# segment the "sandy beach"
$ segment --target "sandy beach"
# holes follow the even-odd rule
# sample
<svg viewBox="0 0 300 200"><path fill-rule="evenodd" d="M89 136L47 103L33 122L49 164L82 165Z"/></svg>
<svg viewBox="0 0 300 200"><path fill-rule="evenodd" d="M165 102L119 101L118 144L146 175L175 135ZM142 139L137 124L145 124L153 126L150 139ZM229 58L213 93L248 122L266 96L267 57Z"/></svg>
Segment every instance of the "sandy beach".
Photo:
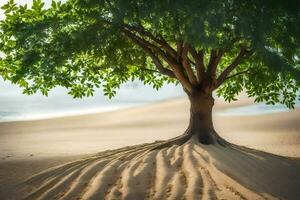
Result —
<svg viewBox="0 0 300 200"><path fill-rule="evenodd" d="M297 199L300 195L296 188L300 186L300 122L300 108L286 112L246 116L221 116L222 111L252 104L252 99L243 99L229 104L217 99L214 111L214 122L217 132L229 142L239 145L271 153L267 154L261 152L247 149L243 152L232 150L221 151L219 147L200 146L191 140L182 148L174 148L160 152L156 152L143 158L152 162L156 162L156 167L162 170L155 177L166 177L162 180L157 180L153 186L153 199L166 199L161 195L169 190L169 199L177 199L181 190L179 186L183 179L179 177L168 175L163 173L176 173L176 169L173 164L181 159L187 159L182 167L186 171L191 171L189 180L194 181L193 183L187 183L185 194L187 199L197 199L199 196L189 196L189 194L197 194L197 188L191 187L200 180L191 177L202 177L204 188L201 194L209 199L214 196L209 194L209 190L214 190L214 184L228 189L216 191L214 195L219 198L234 199L231 194L235 194L236 199L274 199ZM149 105L104 113L43 120L0 123L0 197L5 198L14 193L13 186L44 170L80 159L86 162L99 152L125 147L126 151L130 151L130 146L164 140L175 137L183 133L188 123L188 101L184 98L178 98ZM119 194L111 192L119 187L118 191L128 199L132 193L128 188L121 188L119 183L111 182L117 185L116 188L110 188L108 194L105 198L114 199ZM41 198L46 199L50 197L52 193L58 190L58 185L55 190L41 192L29 199ZM208 170L209 176L204 171L192 169L194 162L207 163L202 167ZM154 173L149 169L136 167L141 170L139 175L141 180L147 180L147 173ZM167 159L173 152L176 161L172 161L168 168L159 157ZM92 199L93 191L97 189L97 182L94 187L85 194L84 199ZM129 177L132 172L120 169L124 176ZM175 157L177 151L183 154L182 158ZM164 183L170 182L171 188L163 187ZM35 186L42 183L38 181L29 183ZM108 151L107 155L110 154L115 156L116 151ZM66 196L71 199L73 193L69 191ZM145 197L142 195L135 195L131 199ZM77 191L80 186L73 187L70 191ZM291 159L286 159L280 156L291 157ZM135 180L127 180L126 184ZM136 150L144 148L137 146ZM136 190L145 190L141 187ZM151 198L150 192L147 198ZM215 182L210 182L211 178Z"/></svg>

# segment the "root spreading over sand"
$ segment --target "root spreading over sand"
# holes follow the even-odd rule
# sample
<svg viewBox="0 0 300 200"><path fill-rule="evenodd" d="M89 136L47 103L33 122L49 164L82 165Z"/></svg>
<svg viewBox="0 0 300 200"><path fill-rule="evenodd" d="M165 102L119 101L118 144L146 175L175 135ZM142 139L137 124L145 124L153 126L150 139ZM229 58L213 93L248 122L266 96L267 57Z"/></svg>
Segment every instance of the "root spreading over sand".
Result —
<svg viewBox="0 0 300 200"><path fill-rule="evenodd" d="M230 146L212 145L203 145L197 142L194 137L181 145L175 145L156 149L164 142L159 142L122 148L116 150L106 151L85 159L80 160L50 169L32 177L18 186L18 198L31 199L63 199L67 200L82 199L126 199L130 200L155 199L196 199L226 199L230 200L237 199L271 199L275 198L292 199L300 196L300 167L298 162L258 151Z"/></svg>

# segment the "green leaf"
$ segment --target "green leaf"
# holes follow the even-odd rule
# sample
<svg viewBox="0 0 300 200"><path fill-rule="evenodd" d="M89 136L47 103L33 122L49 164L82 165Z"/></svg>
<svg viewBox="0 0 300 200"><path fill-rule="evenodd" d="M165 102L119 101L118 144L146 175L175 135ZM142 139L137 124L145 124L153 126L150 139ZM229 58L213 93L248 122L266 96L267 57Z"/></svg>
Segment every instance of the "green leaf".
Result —
<svg viewBox="0 0 300 200"><path fill-rule="evenodd" d="M205 74L203 79L209 83L200 83L194 87L199 89L204 85L214 85L214 81L236 58L243 46L252 52L250 57L245 56L227 77L223 84L216 91L217 95L228 101L235 101L238 94L245 91L249 97L254 97L257 102L265 102L269 104L281 103L290 108L294 107L300 87L300 61L299 57L300 41L300 25L299 3L295 1L287 3L280 1L209 1L205 0L189 1L121 1L117 0L107 1L90 0L86 1L70 0L63 3L59 1L52 1L50 8L45 8L42 0L33 0L32 9L25 6L18 6L11 0L2 7L7 16L0 23L0 49L5 55L0 61L0 75L23 88L26 94L32 94L38 91L46 95L53 87L60 86L69 89L69 94L76 98L81 98L93 95L94 89L102 86L105 95L112 99L120 85L128 81L140 80L158 90L166 83L182 84L175 78L170 78L160 73L153 61L153 54L149 53L149 49L157 57L164 68L170 70L174 69L174 63L183 70L182 76L187 78L181 60L177 58L177 42L181 40L195 49L198 53L202 50L206 69L210 60L211 52L220 50L224 52L217 67L216 77ZM143 47L130 37L124 34L124 25L126 30L138 36L147 48ZM192 69L196 71L194 64L196 60L189 51L188 56Z"/></svg>

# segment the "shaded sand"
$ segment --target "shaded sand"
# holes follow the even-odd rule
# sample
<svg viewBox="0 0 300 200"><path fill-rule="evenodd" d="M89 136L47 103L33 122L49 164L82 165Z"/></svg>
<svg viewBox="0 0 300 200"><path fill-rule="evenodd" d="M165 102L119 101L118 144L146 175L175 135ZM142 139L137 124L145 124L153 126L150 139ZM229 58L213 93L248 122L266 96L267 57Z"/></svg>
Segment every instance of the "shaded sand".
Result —
<svg viewBox="0 0 300 200"><path fill-rule="evenodd" d="M0 161L0 198L1 200L5 197L11 196L15 193L15 189L11 187L31 176L48 168L54 167L58 165L76 160L86 156L69 156L53 157L38 159L33 159L33 156L31 159L13 160Z"/></svg>
<svg viewBox="0 0 300 200"><path fill-rule="evenodd" d="M0 123L0 199L5 199L12 194L25 196L29 199L54 199L58 197L62 199L75 199L79 197L90 199L95 196L99 199L149 199L179 199L183 196L187 199L270 199L274 198L287 199L300 199L300 162L296 159L288 159L270 154L234 146L204 146L197 143L193 139L181 146L175 146L151 151L149 150L161 142L151 143L156 140L165 140L184 133L188 120L188 102L184 99L178 99L147 106L106 113L36 121L4 123ZM233 143L250 147L280 155L292 157L300 157L300 139L299 108L293 111L255 116L221 116L217 114L225 109L251 104L250 100L243 100L229 104L219 101L216 105L214 118L216 129L221 136ZM92 154L105 150L119 148L123 146L129 146L119 150L113 150L89 156L84 154ZM18 185L18 194L12 186L26 179L28 180ZM44 170L48 170L39 175L29 178L30 176ZM146 142L151 144L136 146L129 145L141 144ZM52 167L59 164L66 164L59 167Z"/></svg>
<svg viewBox="0 0 300 200"><path fill-rule="evenodd" d="M20 184L18 188L19 194L27 199L126 199L131 200L152 199L250 199L297 199L300 195L300 166L297 162L278 156L254 150L232 146L211 145L207 146L199 144L194 137L181 146L175 145L168 148L153 150L160 142L129 147L121 149L103 152L85 159L75 161L62 166L50 169L31 178Z"/></svg>

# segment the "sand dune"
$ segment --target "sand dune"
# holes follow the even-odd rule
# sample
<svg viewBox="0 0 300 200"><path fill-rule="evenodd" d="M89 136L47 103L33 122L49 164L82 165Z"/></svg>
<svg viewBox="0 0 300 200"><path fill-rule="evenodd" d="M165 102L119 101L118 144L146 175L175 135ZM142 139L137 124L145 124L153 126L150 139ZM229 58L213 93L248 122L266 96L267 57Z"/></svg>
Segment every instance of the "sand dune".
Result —
<svg viewBox="0 0 300 200"><path fill-rule="evenodd" d="M296 162L285 158L262 152L234 146L211 145L207 146L199 144L196 139L192 138L182 146L174 145L168 148L150 150L162 142L135 146L104 152L86 159L76 161L47 171L33 177L23 183L18 187L25 199L125 199L131 200L150 199L248 199L297 199L300 195L299 187L300 183L300 165Z"/></svg>
<svg viewBox="0 0 300 200"><path fill-rule="evenodd" d="M41 159L60 156L70 156L88 154L110 149L160 140L164 140L175 137L183 133L187 127L189 115L188 111L189 107L188 101L184 98L182 98L140 107L105 113L85 115L80 116L52 119L20 122L0 123L0 158L4 158L9 155L12 156L5 160L17 160L27 159L32 153L35 156L30 159ZM216 101L214 121L215 127L218 133L231 142L281 155L292 157L300 157L300 125L299 121L300 115L300 109L298 108L292 111L255 116L220 116L217 114L223 110L233 108L239 106L251 104L252 100L242 99L239 101L228 104L220 100Z"/></svg>
<svg viewBox="0 0 300 200"><path fill-rule="evenodd" d="M112 112L64 118L24 122L0 123L0 195L1 199L5 199L9 196L16 195L15 200L25 196L29 199L145 199L297 199L300 195L300 163L298 159L289 159L277 155L292 157L300 157L300 139L299 108L289 112L274 113L256 116L222 116L217 114L223 110L239 106L251 104L251 100L244 100L230 104L220 101L216 102L214 121L218 133L228 141L237 144L257 149L253 150L233 145L213 145L205 146L192 139L180 146L176 145L159 149L153 150L154 146L161 145L162 141L182 134L187 126L188 118L188 102L184 99L176 99L152 105ZM17 184L19 193L11 186ZM271 153L265 153L257 150L267 151Z"/></svg>

